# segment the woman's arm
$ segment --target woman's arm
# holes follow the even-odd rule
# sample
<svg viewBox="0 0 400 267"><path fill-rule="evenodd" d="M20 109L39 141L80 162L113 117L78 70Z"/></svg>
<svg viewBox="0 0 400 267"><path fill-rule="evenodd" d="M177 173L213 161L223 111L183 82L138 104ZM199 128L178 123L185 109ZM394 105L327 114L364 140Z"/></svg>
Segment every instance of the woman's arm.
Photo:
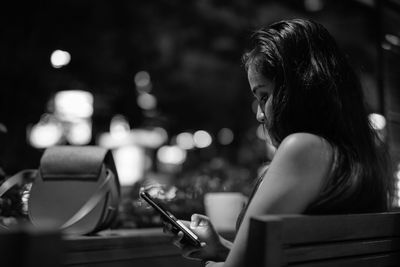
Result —
<svg viewBox="0 0 400 267"><path fill-rule="evenodd" d="M266 214L298 214L303 212L306 208L318 195L329 175L333 159L333 155L332 148L327 141L315 135L304 133L296 133L285 138L279 147L270 165L267 173L248 207L242 223L237 234L231 250L223 266L228 267L244 266L245 252L248 240L249 221L252 216ZM211 262L209 266L214 266Z"/></svg>

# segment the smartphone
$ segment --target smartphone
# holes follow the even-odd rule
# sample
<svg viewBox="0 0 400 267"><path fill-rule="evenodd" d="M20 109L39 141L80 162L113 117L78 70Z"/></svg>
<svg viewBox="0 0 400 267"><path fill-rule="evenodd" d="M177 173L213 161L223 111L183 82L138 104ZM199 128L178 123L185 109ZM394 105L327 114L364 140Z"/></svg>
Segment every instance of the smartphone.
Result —
<svg viewBox="0 0 400 267"><path fill-rule="evenodd" d="M196 247L200 247L201 243L199 239L196 234L195 234L187 227L181 222L170 212L165 209L160 203L156 203L156 201L152 198L150 196L147 192L141 192L140 197L153 207L156 211L160 213L161 216L164 221L171 224L173 229L172 228L172 232L177 233L180 231L184 234L182 241L184 243L186 242Z"/></svg>

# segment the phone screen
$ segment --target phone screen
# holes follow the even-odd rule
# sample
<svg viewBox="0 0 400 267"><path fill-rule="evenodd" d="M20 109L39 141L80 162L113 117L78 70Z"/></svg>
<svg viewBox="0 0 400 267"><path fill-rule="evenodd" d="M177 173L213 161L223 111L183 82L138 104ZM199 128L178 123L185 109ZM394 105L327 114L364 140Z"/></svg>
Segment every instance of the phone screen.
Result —
<svg viewBox="0 0 400 267"><path fill-rule="evenodd" d="M170 212L165 209L160 203L156 203L154 199L153 200L147 192L141 192L140 195L142 199L143 199L149 204L157 211L159 212L162 217L163 220L171 224L173 228L173 232L177 232L182 231L184 234L183 242L188 242L192 245L198 247L202 246L201 245L199 239L196 234L195 234L187 227L180 221Z"/></svg>

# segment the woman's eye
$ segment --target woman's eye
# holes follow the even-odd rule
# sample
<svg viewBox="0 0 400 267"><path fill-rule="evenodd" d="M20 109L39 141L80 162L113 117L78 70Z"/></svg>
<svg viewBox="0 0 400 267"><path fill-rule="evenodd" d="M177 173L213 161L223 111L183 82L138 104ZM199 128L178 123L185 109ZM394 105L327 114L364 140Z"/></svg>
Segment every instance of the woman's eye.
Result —
<svg viewBox="0 0 400 267"><path fill-rule="evenodd" d="M261 100L259 101L261 105L265 105L267 101L269 96L267 95L265 95L259 99Z"/></svg>

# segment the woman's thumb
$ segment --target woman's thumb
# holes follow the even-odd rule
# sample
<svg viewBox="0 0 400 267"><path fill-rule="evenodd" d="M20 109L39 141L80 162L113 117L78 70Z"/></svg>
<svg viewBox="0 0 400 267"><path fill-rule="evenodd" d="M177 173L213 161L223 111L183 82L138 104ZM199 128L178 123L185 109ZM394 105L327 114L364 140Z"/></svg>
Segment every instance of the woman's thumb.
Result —
<svg viewBox="0 0 400 267"><path fill-rule="evenodd" d="M193 214L191 217L191 221L190 226L191 228L195 228L199 226L207 226L209 223L209 218L207 216L199 214Z"/></svg>

